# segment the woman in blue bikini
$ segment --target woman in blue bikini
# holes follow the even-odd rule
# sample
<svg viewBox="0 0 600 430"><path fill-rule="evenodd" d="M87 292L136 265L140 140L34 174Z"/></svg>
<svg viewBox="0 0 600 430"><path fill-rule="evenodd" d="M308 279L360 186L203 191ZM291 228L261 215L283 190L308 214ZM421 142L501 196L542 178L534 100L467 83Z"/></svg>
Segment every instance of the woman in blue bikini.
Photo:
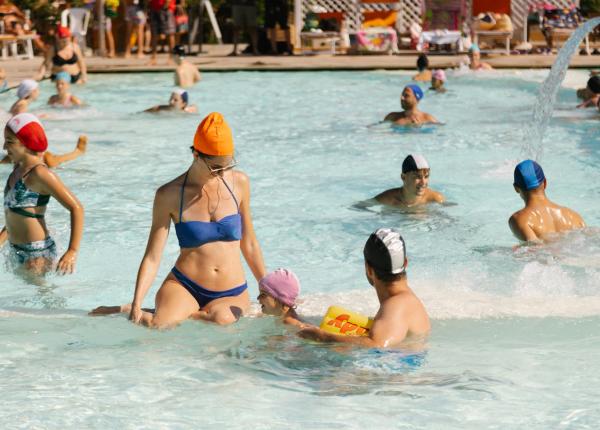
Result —
<svg viewBox="0 0 600 430"><path fill-rule="evenodd" d="M93 313L97 315L130 310L130 320L154 328L166 328L174 326L191 316L223 325L233 323L249 308L250 303L240 251L257 281L266 274L261 250L254 232L250 210L250 186L248 177L242 172L234 170L234 147L231 131L220 113L211 113L200 123L194 139L192 164L186 172L158 189L155 196L151 229L145 254L139 268L133 301L130 306L97 308ZM171 222L173 222L181 250L173 268L156 294L154 313L142 310L141 305L156 275L167 238Z"/></svg>

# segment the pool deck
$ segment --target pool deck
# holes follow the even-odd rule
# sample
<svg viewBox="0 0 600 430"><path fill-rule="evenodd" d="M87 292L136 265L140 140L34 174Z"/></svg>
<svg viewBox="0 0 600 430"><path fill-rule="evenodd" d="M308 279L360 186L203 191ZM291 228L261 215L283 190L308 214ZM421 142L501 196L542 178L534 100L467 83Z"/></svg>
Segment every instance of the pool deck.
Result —
<svg viewBox="0 0 600 430"><path fill-rule="evenodd" d="M291 71L314 70L412 70L415 66L417 55L414 51L404 51L397 55L307 55L285 56L251 56L241 55L234 57L226 56L232 49L232 45L204 45L202 55L188 56L188 60L197 65L203 71L231 72L236 71ZM159 54L157 65L149 65L149 58L138 59L134 56L127 59L120 57L110 59L106 58L92 57L86 59L89 73L99 73L156 72L173 70L173 66L168 66L166 54ZM551 66L557 55L495 55L483 58L495 68L547 68ZM22 79L34 76L42 60L40 57L32 60L6 60L0 62L0 67L5 67L10 86L15 85ZM464 59L466 55L445 55L429 54L431 68L457 67ZM575 55L571 63L571 67L582 68L600 68L600 55Z"/></svg>

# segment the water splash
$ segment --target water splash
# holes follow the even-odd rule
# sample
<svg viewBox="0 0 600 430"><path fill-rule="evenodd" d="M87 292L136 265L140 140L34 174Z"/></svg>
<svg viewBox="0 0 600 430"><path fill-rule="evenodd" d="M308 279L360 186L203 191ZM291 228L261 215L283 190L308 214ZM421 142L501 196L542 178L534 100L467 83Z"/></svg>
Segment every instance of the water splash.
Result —
<svg viewBox="0 0 600 430"><path fill-rule="evenodd" d="M540 160L543 150L543 138L553 111L559 87L566 74L571 58L579 47L585 36L600 24L600 16L586 22L577 29L569 38L560 50L547 78L541 85L537 100L533 110L533 117L529 126L526 131L526 136L521 152L521 158L528 158Z"/></svg>

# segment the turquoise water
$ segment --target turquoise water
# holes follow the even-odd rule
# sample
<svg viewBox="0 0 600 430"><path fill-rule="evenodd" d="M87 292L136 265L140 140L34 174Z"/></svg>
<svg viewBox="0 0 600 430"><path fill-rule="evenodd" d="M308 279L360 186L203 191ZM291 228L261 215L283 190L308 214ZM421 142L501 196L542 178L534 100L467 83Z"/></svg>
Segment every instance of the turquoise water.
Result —
<svg viewBox="0 0 600 430"><path fill-rule="evenodd" d="M547 175L549 197L580 212L591 227L543 248L517 250L506 220L522 204L511 186L513 167L519 155L543 71L510 71L487 74L456 73L450 76L447 95L426 94L421 107L447 124L434 129L402 131L383 126L368 127L399 106L399 94L410 75L393 72L287 73L206 73L203 82L191 91L191 101L199 105L200 115L153 115L134 113L168 100L172 76L167 74L92 76L89 84L74 91L91 107L61 111L34 104L33 111L44 114L52 152L70 151L81 132L91 138L87 155L57 170L86 207L86 227L76 275L66 277L49 276L39 287L28 284L8 269L5 246L0 252L0 376L3 382L0 416L3 428L218 428L332 428L594 428L599 419L600 315L600 213L600 134L596 110L574 111L574 87L587 81L585 72L569 72L545 139L543 165ZM233 327L219 328L188 321L173 331L155 332L131 325L125 317L89 318L85 312L101 304L119 304L131 301L137 269L146 244L154 189L185 170L192 159L188 148L199 120L210 111L222 111L233 128L240 166L252 179L254 222L268 268L289 267L299 275L303 286L300 313L317 322L329 304L340 304L370 315L377 309L376 296L363 277L362 247L369 233L379 226L395 226L404 233L409 253L409 281L432 315L433 329L426 354L419 356L313 345L295 338L268 318L246 318ZM432 165L431 187L445 193L452 205L410 214L374 208L359 211L353 205L399 184L400 164L407 153L422 152ZM68 214L55 202L50 203L47 219L61 251L68 241ZM158 277L144 304L152 306L155 291L177 257L177 241L171 234ZM51 96L51 85L43 83L41 100ZM251 294L257 295L256 284L247 270ZM10 166L0 166L3 179L9 175ZM0 102L6 110L12 101L5 96Z"/></svg>

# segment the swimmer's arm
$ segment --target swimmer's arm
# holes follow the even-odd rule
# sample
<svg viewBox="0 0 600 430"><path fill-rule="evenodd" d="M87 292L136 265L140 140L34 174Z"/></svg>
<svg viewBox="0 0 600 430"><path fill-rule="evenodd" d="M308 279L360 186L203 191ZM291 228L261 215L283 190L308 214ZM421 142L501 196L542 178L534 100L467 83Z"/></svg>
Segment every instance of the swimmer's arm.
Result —
<svg viewBox="0 0 600 430"><path fill-rule="evenodd" d="M254 231L250 207L250 185L248 177L244 174L236 172L234 177L239 178L238 182L241 186L242 190L242 197L239 208L242 219L242 237L240 245L244 257L256 280L258 281L264 277L266 273L262 252Z"/></svg>
<svg viewBox="0 0 600 430"><path fill-rule="evenodd" d="M176 68L174 76L174 81L175 86L181 86L182 78L182 72L180 68L178 68L180 67Z"/></svg>
<svg viewBox="0 0 600 430"><path fill-rule="evenodd" d="M535 233L529 226L526 222L519 222L517 215L512 215L509 220L509 226L512 232L519 240L529 242L539 241L540 240Z"/></svg>
<svg viewBox="0 0 600 430"><path fill-rule="evenodd" d="M33 79L39 80L38 81L43 79L47 70L51 70L51 58L53 57L54 53L54 48L52 45L47 51L46 55L38 71L38 75Z"/></svg>
<svg viewBox="0 0 600 430"><path fill-rule="evenodd" d="M195 67L194 80L194 82L199 82L201 79L201 74L199 70Z"/></svg>
<svg viewBox="0 0 600 430"><path fill-rule="evenodd" d="M154 202L153 211L152 223L144 256L142 260L138 271L130 319L137 323L141 317L141 305L150 287L156 276L161 260L163 250L167 241L170 227L171 219L168 209L168 194L169 190L162 186L156 193Z"/></svg>
<svg viewBox="0 0 600 430"><path fill-rule="evenodd" d="M313 327L301 330L298 334L301 337L327 343L346 343L369 348L386 347L393 343L397 343L403 340L406 336L408 332L408 326L401 316L403 314L395 309L391 312L387 312L383 308L375 318L374 322L368 337L360 336L348 336L335 334L324 331L316 327Z"/></svg>
<svg viewBox="0 0 600 430"><path fill-rule="evenodd" d="M71 95L71 102L73 105L80 106L83 104L81 100L75 96L73 95Z"/></svg>
<svg viewBox="0 0 600 430"><path fill-rule="evenodd" d="M6 227L3 227L1 231L0 232L0 246L1 246L7 241L8 235Z"/></svg>
<svg viewBox="0 0 600 430"><path fill-rule="evenodd" d="M193 105L186 107L185 110L187 113L197 113L198 111L197 107L196 105Z"/></svg>
<svg viewBox="0 0 600 430"><path fill-rule="evenodd" d="M70 212L70 238L68 248L64 255L60 259L56 270L62 273L71 273L74 271L77 255L82 237L84 221L84 210L82 205L72 192L68 189L56 175L47 168L37 168L31 173L36 184L40 183L40 187L43 194L49 194L53 197L64 207Z"/></svg>
<svg viewBox="0 0 600 430"><path fill-rule="evenodd" d="M384 122L391 121L395 121L400 118L402 117L402 116L395 112L390 112L392 113L387 114L383 121Z"/></svg>
<svg viewBox="0 0 600 430"><path fill-rule="evenodd" d="M426 122L433 124L441 124L441 122L439 121L433 116L429 114L426 114Z"/></svg>
<svg viewBox="0 0 600 430"><path fill-rule="evenodd" d="M50 97L47 102L48 105L51 105L55 103L57 98L57 95L54 95L50 96Z"/></svg>

